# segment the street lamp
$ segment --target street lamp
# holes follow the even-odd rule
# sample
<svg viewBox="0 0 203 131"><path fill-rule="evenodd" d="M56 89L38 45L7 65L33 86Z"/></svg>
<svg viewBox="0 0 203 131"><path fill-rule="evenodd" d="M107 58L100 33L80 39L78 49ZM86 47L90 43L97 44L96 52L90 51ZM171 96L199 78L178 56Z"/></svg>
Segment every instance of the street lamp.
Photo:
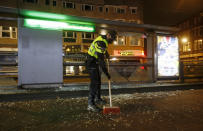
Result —
<svg viewBox="0 0 203 131"><path fill-rule="evenodd" d="M106 35L107 33L107 31L105 30L101 30L100 33L102 35Z"/></svg>
<svg viewBox="0 0 203 131"><path fill-rule="evenodd" d="M188 42L187 38L182 38L182 42L185 43L187 43Z"/></svg>

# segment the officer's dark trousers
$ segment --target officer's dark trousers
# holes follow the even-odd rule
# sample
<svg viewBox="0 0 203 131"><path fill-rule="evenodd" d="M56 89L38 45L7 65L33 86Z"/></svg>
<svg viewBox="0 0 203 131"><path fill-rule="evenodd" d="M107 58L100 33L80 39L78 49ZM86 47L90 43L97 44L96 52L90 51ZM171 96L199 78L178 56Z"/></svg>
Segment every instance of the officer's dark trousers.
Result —
<svg viewBox="0 0 203 131"><path fill-rule="evenodd" d="M90 87L89 91L88 104L92 105L96 104L94 102L95 99L101 99L101 93L100 95L101 91L101 74L98 66L94 68L90 68L89 70L89 73L91 81L90 85L89 89Z"/></svg>

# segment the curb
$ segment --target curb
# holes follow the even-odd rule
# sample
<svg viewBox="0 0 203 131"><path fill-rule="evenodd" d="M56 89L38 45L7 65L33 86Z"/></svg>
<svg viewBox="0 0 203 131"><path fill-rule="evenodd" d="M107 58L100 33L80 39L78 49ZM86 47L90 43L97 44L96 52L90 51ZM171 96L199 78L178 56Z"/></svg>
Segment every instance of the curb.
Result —
<svg viewBox="0 0 203 131"><path fill-rule="evenodd" d="M0 102L9 102L18 101L37 100L54 99L61 98L72 98L83 97L87 97L89 93L89 91L88 89L80 90L62 90L58 89L44 90L39 89L37 90L28 90L27 92L10 94L0 94ZM179 84L181 83L175 84L171 84L164 83L160 84L145 84L147 85L142 84L134 85L132 84L133 87L123 88L112 88L112 93L113 95L122 94L132 94L136 92L140 93L149 92L169 91L182 90L199 89L203 89L203 83L189 83ZM104 96L108 96L108 89L107 85L103 84L102 86L104 86L104 89L102 89L102 95ZM78 86L89 86L86 84L82 84ZM77 86L79 85L75 85L71 84L67 86ZM120 84L118 85L121 86L123 85L121 84ZM63 87L66 88L70 88L68 87ZM123 84L124 85L126 85L127 84Z"/></svg>

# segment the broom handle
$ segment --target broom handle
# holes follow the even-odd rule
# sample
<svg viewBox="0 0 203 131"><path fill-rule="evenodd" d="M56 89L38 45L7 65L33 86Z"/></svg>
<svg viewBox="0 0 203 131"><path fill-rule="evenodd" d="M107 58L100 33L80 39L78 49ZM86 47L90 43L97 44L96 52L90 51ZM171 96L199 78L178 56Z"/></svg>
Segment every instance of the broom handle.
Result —
<svg viewBox="0 0 203 131"><path fill-rule="evenodd" d="M111 90L111 85L110 80L108 80L109 92L110 105L110 107L112 107L112 103Z"/></svg>
<svg viewBox="0 0 203 131"><path fill-rule="evenodd" d="M108 80L108 84L109 92L110 106L111 107L112 107L112 103L111 90L111 84L110 80ZM109 74L109 60L107 58L108 71Z"/></svg>

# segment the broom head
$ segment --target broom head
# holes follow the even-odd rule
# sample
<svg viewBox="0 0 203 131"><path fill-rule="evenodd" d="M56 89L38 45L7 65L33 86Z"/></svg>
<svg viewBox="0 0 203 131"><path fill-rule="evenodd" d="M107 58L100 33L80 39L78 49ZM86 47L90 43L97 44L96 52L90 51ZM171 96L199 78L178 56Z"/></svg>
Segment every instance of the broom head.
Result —
<svg viewBox="0 0 203 131"><path fill-rule="evenodd" d="M118 107L105 107L104 105L103 110L103 114L120 114L120 108Z"/></svg>

